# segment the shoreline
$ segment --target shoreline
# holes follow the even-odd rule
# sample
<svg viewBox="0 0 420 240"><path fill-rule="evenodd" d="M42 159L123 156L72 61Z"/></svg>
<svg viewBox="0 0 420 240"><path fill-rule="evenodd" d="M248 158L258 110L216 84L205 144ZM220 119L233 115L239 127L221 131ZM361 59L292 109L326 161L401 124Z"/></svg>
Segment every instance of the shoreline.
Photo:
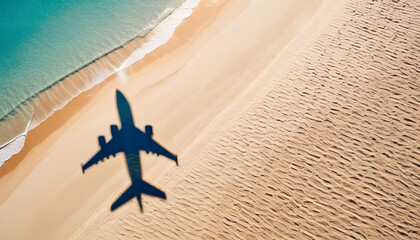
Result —
<svg viewBox="0 0 420 240"><path fill-rule="evenodd" d="M90 89L96 85L104 81L112 75L128 67L134 63L139 61L147 55L166 43L171 37L176 29L182 21L189 17L200 0L185 0L180 6L173 10L170 14L160 22L148 33L144 36L139 35L127 41L120 46L115 48L59 79L54 83L25 100L7 114L0 119L0 127L2 131L0 138L0 167L23 148L26 136L29 131L35 128L55 112L63 107L78 95Z"/></svg>

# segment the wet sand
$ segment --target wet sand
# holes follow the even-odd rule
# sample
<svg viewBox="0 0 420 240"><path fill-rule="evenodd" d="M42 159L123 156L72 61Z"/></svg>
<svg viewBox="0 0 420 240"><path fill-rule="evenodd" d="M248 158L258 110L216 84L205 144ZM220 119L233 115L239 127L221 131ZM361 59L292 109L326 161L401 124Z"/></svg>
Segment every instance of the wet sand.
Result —
<svg viewBox="0 0 420 240"><path fill-rule="evenodd" d="M75 99L30 133L23 151L0 168L0 236L9 239L39 238L106 239L259 239L364 239L390 239L419 238L419 137L420 129L419 62L416 56L420 49L417 37L420 31L416 22L419 6L413 1L385 2L345 1L283 1L259 2L231 1L211 7L212 1L203 1L190 18L179 27L178 36L188 36L176 43L177 36L145 61L127 70L127 77L117 75ZM123 155L110 159L81 174L80 163L88 160L98 149L96 138L102 133L110 139L109 124L118 122L115 106L115 88L122 89L132 106L137 127L152 123L156 139L180 156L180 168L164 158L141 155L146 180L166 192L167 201L149 197L143 197L144 213L140 213L136 202L132 201L111 214L109 210L112 203L129 185ZM199 13L206 13L209 17L196 19Z"/></svg>

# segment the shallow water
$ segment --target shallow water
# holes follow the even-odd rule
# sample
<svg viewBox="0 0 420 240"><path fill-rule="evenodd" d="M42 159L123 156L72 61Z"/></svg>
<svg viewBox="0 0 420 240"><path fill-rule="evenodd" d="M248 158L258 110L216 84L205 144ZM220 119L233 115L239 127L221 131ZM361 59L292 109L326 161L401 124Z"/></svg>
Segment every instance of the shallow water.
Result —
<svg viewBox="0 0 420 240"><path fill-rule="evenodd" d="M24 1L7 1L0 2L0 107L0 120L22 103L62 78L137 36L145 35L149 31L172 11L184 1L180 0L151 0L107 1L88 1L84 0L42 2L31 0Z"/></svg>

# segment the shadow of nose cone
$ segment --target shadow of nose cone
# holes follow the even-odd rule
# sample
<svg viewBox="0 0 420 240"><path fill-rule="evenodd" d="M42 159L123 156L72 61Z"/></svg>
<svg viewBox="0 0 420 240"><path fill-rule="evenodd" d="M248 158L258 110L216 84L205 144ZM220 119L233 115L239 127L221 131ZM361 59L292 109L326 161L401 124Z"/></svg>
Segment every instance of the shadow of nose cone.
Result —
<svg viewBox="0 0 420 240"><path fill-rule="evenodd" d="M123 94L118 90L116 90L116 97L118 109L120 110L120 113L129 113L131 114L130 106L127 100Z"/></svg>
<svg viewBox="0 0 420 240"><path fill-rule="evenodd" d="M125 100L125 98L123 94L122 94L117 88L116 93L117 102L122 102L120 101Z"/></svg>
<svg viewBox="0 0 420 240"><path fill-rule="evenodd" d="M118 90L116 90L116 94L117 106L122 126L127 125L133 126L134 124L132 115L131 111L130 106L124 95Z"/></svg>

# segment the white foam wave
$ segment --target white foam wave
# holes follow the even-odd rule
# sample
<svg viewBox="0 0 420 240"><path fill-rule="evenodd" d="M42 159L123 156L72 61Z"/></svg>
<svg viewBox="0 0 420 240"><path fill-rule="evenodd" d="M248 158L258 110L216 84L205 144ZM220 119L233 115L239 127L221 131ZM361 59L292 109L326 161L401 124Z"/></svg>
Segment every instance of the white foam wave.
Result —
<svg viewBox="0 0 420 240"><path fill-rule="evenodd" d="M5 161L18 152L23 148L25 140L29 127L30 123L28 123L26 128L25 131L17 136L12 140L0 147L0 168L5 162ZM6 160L2 160L2 159L6 159Z"/></svg>
<svg viewBox="0 0 420 240"><path fill-rule="evenodd" d="M134 51L124 62L121 66L119 70L123 69L140 60L146 55L151 52L165 43L170 39L174 32L176 28L183 20L191 15L193 9L199 2L199 0L186 0L180 7L175 10L148 34L147 38L148 38L142 47Z"/></svg>

